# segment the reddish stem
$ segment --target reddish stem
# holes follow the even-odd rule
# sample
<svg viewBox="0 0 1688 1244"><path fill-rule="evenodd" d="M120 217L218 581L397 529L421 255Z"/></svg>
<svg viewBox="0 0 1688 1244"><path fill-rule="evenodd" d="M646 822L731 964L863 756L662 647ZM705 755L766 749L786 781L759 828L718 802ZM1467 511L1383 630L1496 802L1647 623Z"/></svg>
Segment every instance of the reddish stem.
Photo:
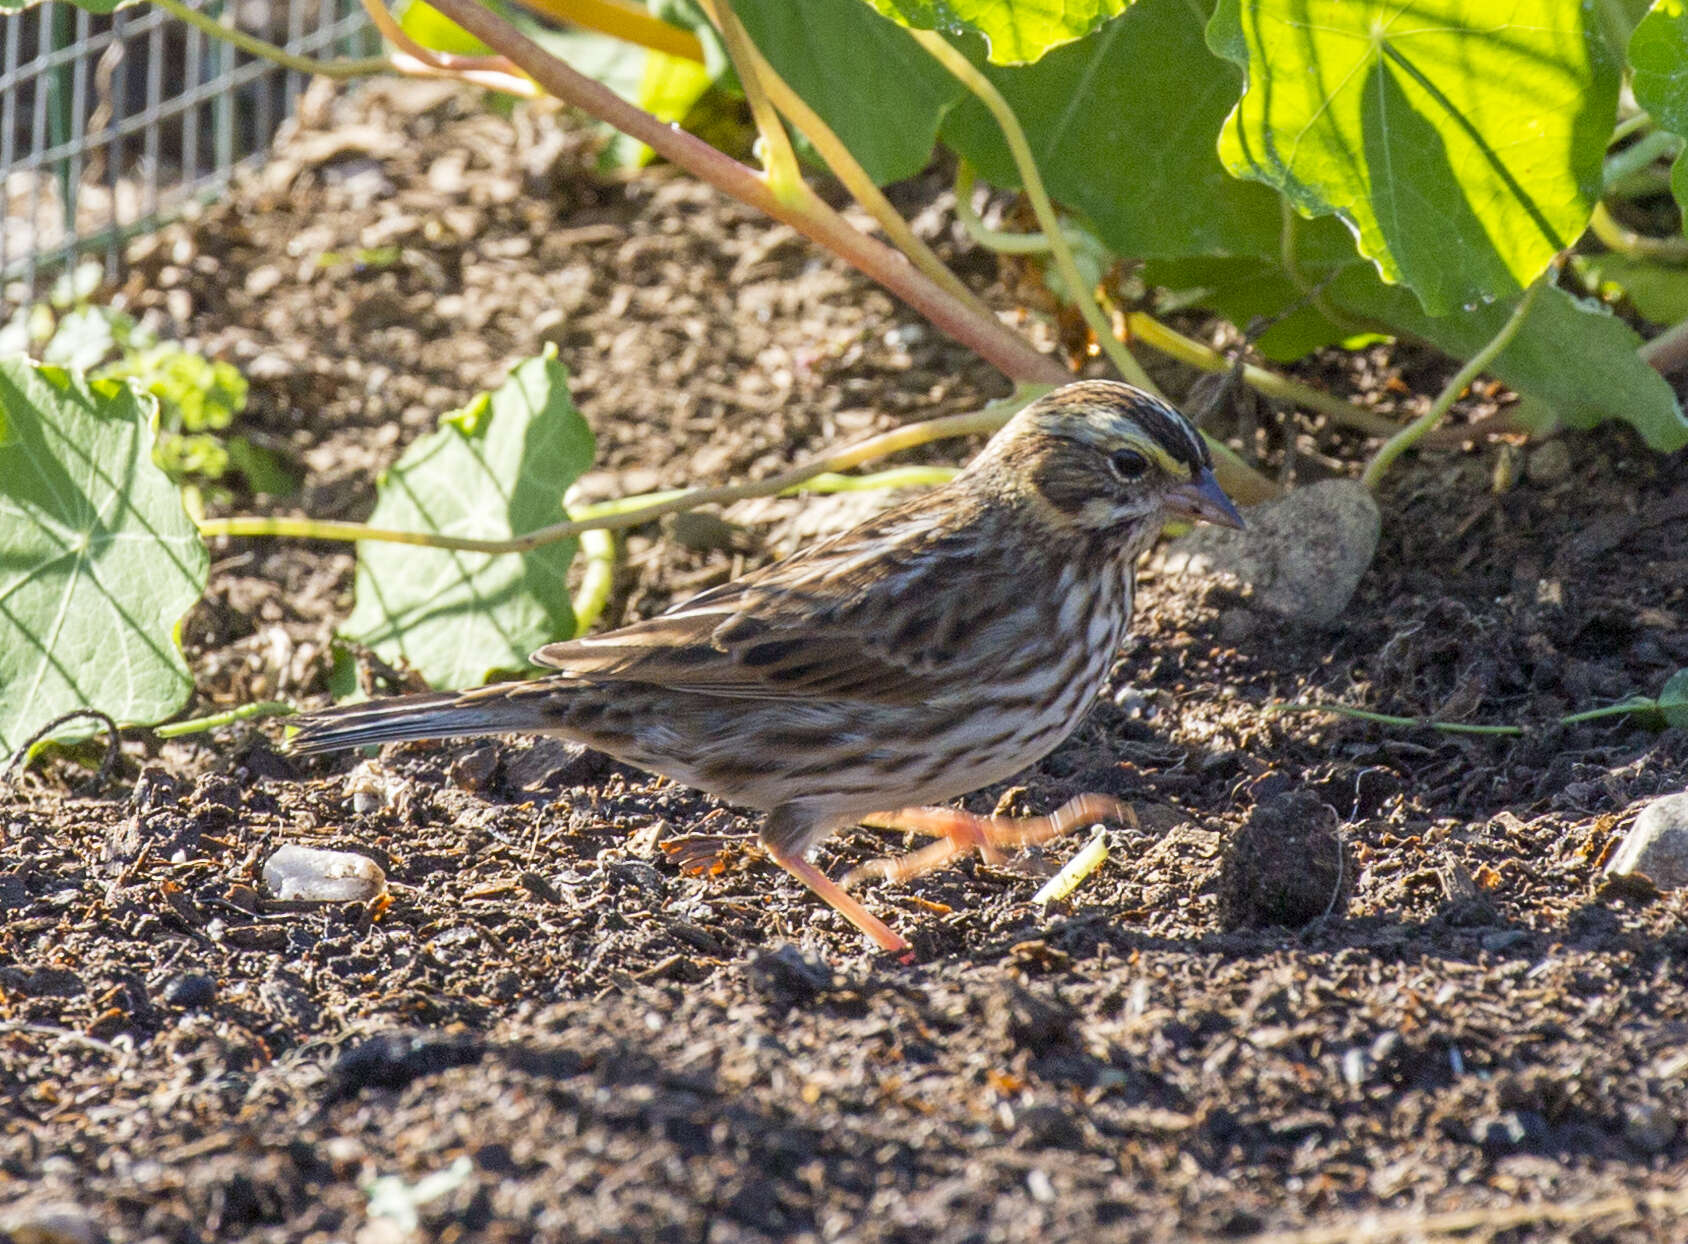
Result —
<svg viewBox="0 0 1688 1244"><path fill-rule="evenodd" d="M981 356L1014 381L1059 384L1072 379L1070 370L991 317L972 313L894 250L852 228L844 218L805 187L790 203L778 197L756 171L734 160L699 139L648 114L556 58L473 0L431 0L435 8L512 62L549 93L651 147L654 151L726 194L794 228L889 290L949 337Z"/></svg>

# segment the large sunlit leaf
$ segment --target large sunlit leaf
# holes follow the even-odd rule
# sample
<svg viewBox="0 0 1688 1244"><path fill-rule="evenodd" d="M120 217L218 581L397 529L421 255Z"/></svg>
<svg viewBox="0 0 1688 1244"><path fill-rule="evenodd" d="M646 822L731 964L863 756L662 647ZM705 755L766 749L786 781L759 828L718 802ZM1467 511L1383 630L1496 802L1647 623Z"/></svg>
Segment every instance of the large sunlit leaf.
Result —
<svg viewBox="0 0 1688 1244"><path fill-rule="evenodd" d="M192 678L176 644L176 627L204 589L208 574L208 553L173 484L153 462L152 401L121 381L89 381L58 367L13 358L0 361L0 646L0 754L8 754L47 722L73 709L98 709L121 723L153 724L178 711L192 690ZM94 727L79 721L59 737L86 736Z"/></svg>
<svg viewBox="0 0 1688 1244"><path fill-rule="evenodd" d="M593 436L569 396L566 368L552 357L523 361L501 388L442 420L439 430L415 442L383 477L372 526L489 539L521 535L563 520L562 494L593 460ZM406 660L436 687L476 686L496 672L527 669L529 654L544 643L574 634L566 574L578 542L569 539L523 554L486 555L365 541L359 544L355 610L340 633L391 660Z"/></svg>
<svg viewBox="0 0 1688 1244"><path fill-rule="evenodd" d="M1130 0L866 0L880 12L905 25L923 29L935 29L948 34L976 33L988 43L990 61L999 65L1035 61L1051 49L1080 38L1125 9Z"/></svg>
<svg viewBox="0 0 1688 1244"><path fill-rule="evenodd" d="M1208 3L1189 0L1141 0L1085 39L1051 52L1035 65L985 69L1023 125L1049 191L1058 202L1084 213L1100 237L1123 256L1278 255L1281 221L1279 199L1263 186L1229 176L1215 152L1219 132L1240 91L1243 77L1234 65L1213 55L1203 40ZM1019 186L1020 180L996 122L970 95L945 121L942 136L994 185Z"/></svg>
<svg viewBox="0 0 1688 1244"><path fill-rule="evenodd" d="M1583 232L1600 189L1602 161L1615 110L1619 78L1587 4L1573 0L1221 0L1208 34L1213 49L1245 68L1246 90L1224 129L1219 152L1232 172L1279 188L1304 215L1339 214L1356 232L1361 250L1388 280L1409 285L1432 316L1519 292Z"/></svg>

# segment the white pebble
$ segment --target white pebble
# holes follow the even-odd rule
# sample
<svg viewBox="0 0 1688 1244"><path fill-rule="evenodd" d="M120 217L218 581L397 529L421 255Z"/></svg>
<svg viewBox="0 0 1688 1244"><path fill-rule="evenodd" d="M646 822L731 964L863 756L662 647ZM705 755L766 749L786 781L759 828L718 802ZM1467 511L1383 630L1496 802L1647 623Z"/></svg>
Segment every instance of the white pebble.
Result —
<svg viewBox="0 0 1688 1244"><path fill-rule="evenodd" d="M317 902L367 901L386 891L386 881L382 869L368 858L356 853L286 844L276 850L265 864L263 874L264 883L275 897L282 900Z"/></svg>

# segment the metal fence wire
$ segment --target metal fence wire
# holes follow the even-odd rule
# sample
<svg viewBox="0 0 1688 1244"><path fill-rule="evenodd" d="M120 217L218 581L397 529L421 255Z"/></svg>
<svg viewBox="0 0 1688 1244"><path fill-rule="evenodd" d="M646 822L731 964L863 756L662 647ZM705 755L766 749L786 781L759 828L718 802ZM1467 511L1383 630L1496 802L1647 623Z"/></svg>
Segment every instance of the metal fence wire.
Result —
<svg viewBox="0 0 1688 1244"><path fill-rule="evenodd" d="M145 5L98 16L67 3L48 2L0 20L0 291L11 306L39 297L42 283L71 268L79 255L102 256L108 278L116 279L124 241L157 228L191 201L214 199L241 165L259 160L309 81L304 74L274 66ZM194 7L298 55L320 58L371 54L376 43L359 0L203 0Z"/></svg>

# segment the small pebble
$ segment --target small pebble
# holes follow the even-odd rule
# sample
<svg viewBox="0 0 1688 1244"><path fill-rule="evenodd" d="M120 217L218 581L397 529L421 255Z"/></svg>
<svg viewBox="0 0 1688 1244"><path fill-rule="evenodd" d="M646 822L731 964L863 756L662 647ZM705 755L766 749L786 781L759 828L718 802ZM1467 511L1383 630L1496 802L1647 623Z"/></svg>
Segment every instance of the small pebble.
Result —
<svg viewBox="0 0 1688 1244"><path fill-rule="evenodd" d="M1351 1047L1343 1056L1341 1065L1343 1078L1350 1087L1359 1087L1368 1081L1376 1070L1376 1065L1368 1051L1359 1047Z"/></svg>
<svg viewBox="0 0 1688 1244"><path fill-rule="evenodd" d="M1477 1119L1471 1126L1472 1140L1493 1154L1518 1149L1531 1139L1545 1132L1545 1122L1536 1111L1506 1111L1497 1115Z"/></svg>
<svg viewBox="0 0 1688 1244"><path fill-rule="evenodd" d="M1628 878L1638 874L1647 877L1658 889L1667 890L1688 886L1688 791L1654 799L1644 808L1606 864L1603 872L1610 878Z"/></svg>
<svg viewBox="0 0 1688 1244"><path fill-rule="evenodd" d="M107 1238L96 1219L86 1210L74 1203L62 1202L15 1205L0 1221L0 1233L15 1244L97 1244Z"/></svg>
<svg viewBox="0 0 1688 1244"><path fill-rule="evenodd" d="M1256 616L1248 609L1234 608L1226 610L1220 614L1218 625L1218 637L1223 644L1234 647L1244 644L1254 635L1257 625Z"/></svg>
<svg viewBox="0 0 1688 1244"><path fill-rule="evenodd" d="M1671 1144L1677 1134L1678 1122L1661 1103L1649 1101L1629 1105L1624 1109L1623 1133L1626 1140L1635 1147L1649 1154L1661 1152Z"/></svg>
<svg viewBox="0 0 1688 1244"><path fill-rule="evenodd" d="M313 902L357 902L370 900L386 891L386 881L382 868L366 857L356 853L286 844L279 848L263 866L264 884L277 899Z"/></svg>
<svg viewBox="0 0 1688 1244"><path fill-rule="evenodd" d="M1526 463L1526 475L1530 481L1540 487L1546 488L1558 484L1570 476L1572 465L1572 456L1569 448L1562 439L1554 439L1537 446L1529 452Z"/></svg>
<svg viewBox="0 0 1688 1244"><path fill-rule="evenodd" d="M215 979L206 974L190 972L176 975L166 982L160 994L161 1000L167 1005L185 1010L202 1009L208 1006L215 1000L217 989Z"/></svg>
<svg viewBox="0 0 1688 1244"><path fill-rule="evenodd" d="M499 762L499 750L496 746L486 745L474 749L458 757L449 768L452 782L461 788L473 791L482 790L490 784L496 772Z"/></svg>
<svg viewBox="0 0 1688 1244"><path fill-rule="evenodd" d="M1028 1190L1035 1201L1044 1204L1053 1204L1057 1199L1057 1193L1048 1175L1041 1168L1034 1168L1028 1172L1026 1179Z"/></svg>

